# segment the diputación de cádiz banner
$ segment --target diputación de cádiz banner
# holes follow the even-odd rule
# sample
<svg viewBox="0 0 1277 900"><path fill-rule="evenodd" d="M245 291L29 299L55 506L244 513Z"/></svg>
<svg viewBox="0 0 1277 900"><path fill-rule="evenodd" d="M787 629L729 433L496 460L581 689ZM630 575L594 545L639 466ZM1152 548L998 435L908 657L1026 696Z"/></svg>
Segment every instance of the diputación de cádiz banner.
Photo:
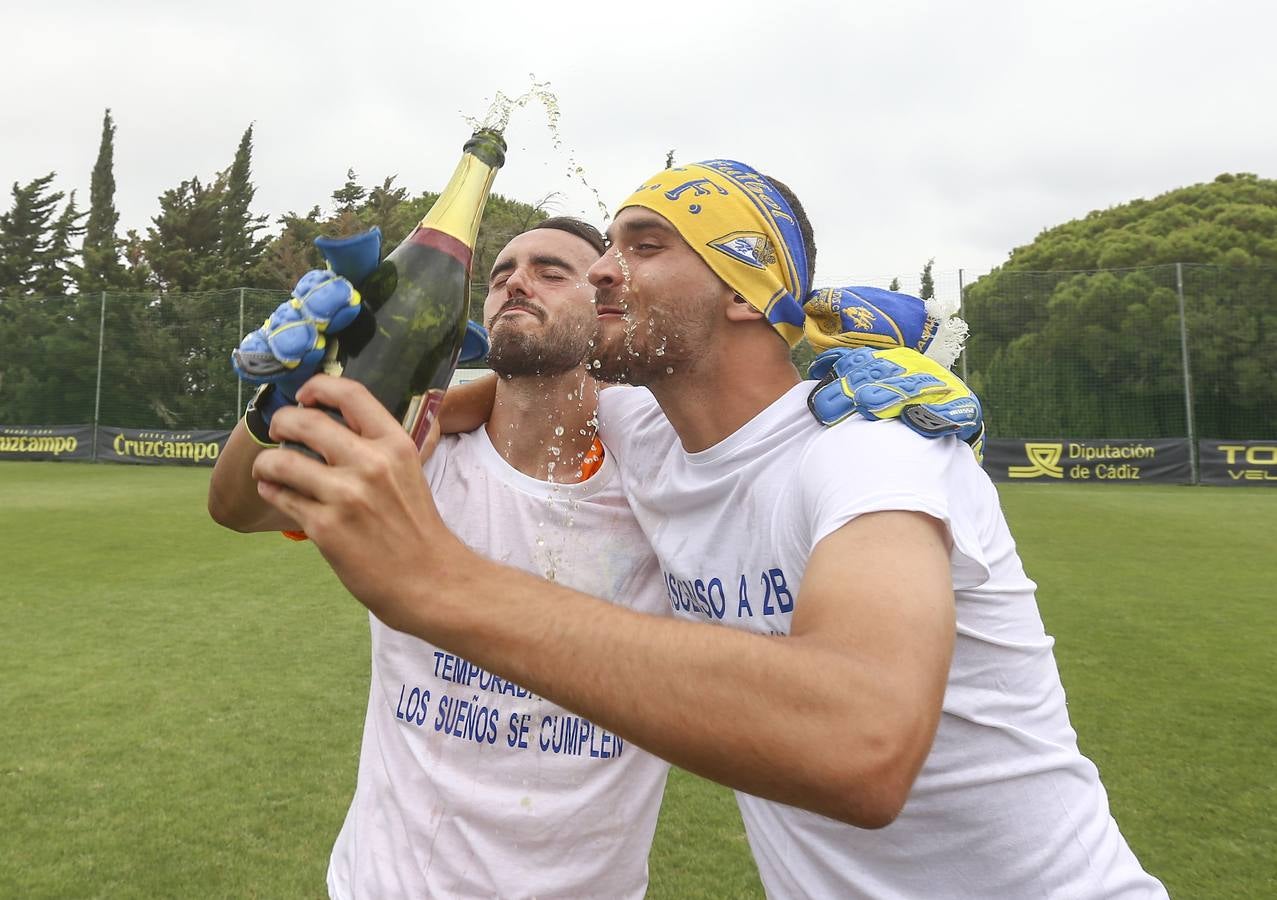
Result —
<svg viewBox="0 0 1277 900"><path fill-rule="evenodd" d="M55 426L0 426L0 460L46 461L55 460L69 460L85 461L93 459L93 429L91 425Z"/></svg>
<svg viewBox="0 0 1277 900"><path fill-rule="evenodd" d="M1202 439L1198 441L1199 453L1199 482L1206 485L1277 486L1277 440L1257 441L1209 439Z"/></svg>
<svg viewBox="0 0 1277 900"><path fill-rule="evenodd" d="M991 439L986 441L984 467L994 481L1055 483L1076 482L1121 483L1170 483L1187 484L1192 482L1190 446L1188 439L1088 439L1045 438L1041 439Z"/></svg>

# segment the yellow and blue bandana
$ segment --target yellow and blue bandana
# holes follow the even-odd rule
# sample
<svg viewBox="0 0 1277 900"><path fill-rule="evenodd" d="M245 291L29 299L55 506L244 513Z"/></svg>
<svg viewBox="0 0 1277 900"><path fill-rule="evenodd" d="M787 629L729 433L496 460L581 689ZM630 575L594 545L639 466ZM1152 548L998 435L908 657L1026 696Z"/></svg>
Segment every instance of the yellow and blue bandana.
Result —
<svg viewBox="0 0 1277 900"><path fill-rule="evenodd" d="M717 276L764 316L791 347L803 339L804 329L803 303L810 291L807 258L797 217L786 200L767 179L751 167L740 162L718 159L664 170L646 182L619 207L645 207L667 219Z"/></svg>
<svg viewBox="0 0 1277 900"><path fill-rule="evenodd" d="M950 367L960 354L968 332L967 324L956 314L956 303L933 297L926 301L908 294L866 286L850 286L814 290L803 307L806 315L805 337L817 351L866 347L876 349L905 348L917 351L945 367Z"/></svg>
<svg viewBox="0 0 1277 900"><path fill-rule="evenodd" d="M929 315L924 300L906 294L865 286L840 287L815 290L805 304L807 340L818 350L842 347L853 348L864 346L874 348L906 347L925 354L936 334L938 321Z"/></svg>
<svg viewBox="0 0 1277 900"><path fill-rule="evenodd" d="M944 304L878 288L855 286L813 291L807 275L808 261L796 213L774 185L754 169L737 161L717 159L664 170L648 180L620 206L645 208L665 217L717 276L762 314L792 348L805 337L815 349L905 347L923 353L947 367L959 355L967 326Z"/></svg>

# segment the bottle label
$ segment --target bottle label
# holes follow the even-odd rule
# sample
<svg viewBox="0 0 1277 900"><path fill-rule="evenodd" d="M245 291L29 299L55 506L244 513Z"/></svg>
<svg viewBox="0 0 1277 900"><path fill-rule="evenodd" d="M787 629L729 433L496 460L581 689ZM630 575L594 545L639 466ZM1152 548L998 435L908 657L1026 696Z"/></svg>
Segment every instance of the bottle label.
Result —
<svg viewBox="0 0 1277 900"><path fill-rule="evenodd" d="M424 395L417 395L412 398L402 424L413 440L418 449L422 448L444 396L444 390L435 388L430 390Z"/></svg>
<svg viewBox="0 0 1277 900"><path fill-rule="evenodd" d="M471 268L472 254L471 248L461 241L450 235L423 224L412 233L407 240L415 244L433 248L450 256L462 264L468 274Z"/></svg>

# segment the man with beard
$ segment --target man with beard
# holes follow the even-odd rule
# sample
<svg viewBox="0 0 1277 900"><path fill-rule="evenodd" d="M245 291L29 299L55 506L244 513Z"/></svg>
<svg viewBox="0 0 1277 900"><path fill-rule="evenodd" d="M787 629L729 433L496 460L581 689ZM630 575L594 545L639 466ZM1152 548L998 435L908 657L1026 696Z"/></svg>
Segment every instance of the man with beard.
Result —
<svg viewBox="0 0 1277 900"><path fill-rule="evenodd" d="M952 438L925 442L898 423L847 422L825 429L808 410L812 385L801 383L789 360L789 347L804 334L819 346L837 346L859 313L809 294L814 241L793 195L741 162L716 160L657 173L624 202L611 228L612 247L589 272L597 291L600 373L650 388L603 392L604 440L622 462L629 503L657 553L679 620L645 616L484 560L450 534L415 468L415 447L392 417L358 384L318 375L301 388L300 400L341 409L349 430L314 409L282 409L271 433L322 451L328 467L294 453L265 452L253 467L263 498L304 524L350 592L387 623L485 665L689 770L736 788L750 843L769 895L851 897L1165 897L1161 884L1143 871L1118 830L1094 765L1079 753L1051 648L993 487L967 448ZM357 543L363 534L380 535L379 555L371 559Z"/></svg>
<svg viewBox="0 0 1277 900"><path fill-rule="evenodd" d="M668 765L622 738L440 647L391 629L371 615L372 675L355 795L329 861L328 886L332 897L642 897L646 891L648 856ZM605 248L598 230L575 219L553 218L514 238L495 258L483 314L492 339L488 363L499 376L496 405L485 428L444 438L423 469L446 513L448 525L469 547L525 571L654 615L668 606L655 560L622 495L616 464L595 436L596 385L583 366L595 328L593 293L585 274ZM260 500L249 473L260 448L241 423L213 472L209 510L220 524L240 530L286 530L299 525ZM434 581L434 591L452 593L445 581ZM364 545L380 538L365 533Z"/></svg>

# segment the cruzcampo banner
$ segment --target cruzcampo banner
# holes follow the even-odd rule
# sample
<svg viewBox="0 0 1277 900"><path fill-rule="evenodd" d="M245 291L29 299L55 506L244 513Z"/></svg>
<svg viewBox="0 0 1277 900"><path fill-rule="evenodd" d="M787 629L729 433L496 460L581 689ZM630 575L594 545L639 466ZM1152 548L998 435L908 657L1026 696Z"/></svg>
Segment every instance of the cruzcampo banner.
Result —
<svg viewBox="0 0 1277 900"><path fill-rule="evenodd" d="M1202 439L1198 441L1199 453L1199 478L1201 484L1239 486L1277 486L1277 440L1257 441Z"/></svg>
<svg viewBox="0 0 1277 900"><path fill-rule="evenodd" d="M994 481L1053 483L1074 482L1119 483L1192 483L1190 445L1188 439L1090 439L1046 438L1042 439L990 439L986 441L984 467Z"/></svg>
<svg viewBox="0 0 1277 900"><path fill-rule="evenodd" d="M35 461L64 460L87 461L92 459L93 443L93 428L89 425L70 426L0 426L0 461L9 460Z"/></svg>
<svg viewBox="0 0 1277 900"><path fill-rule="evenodd" d="M98 428L97 461L140 464L183 465L213 465L229 437L230 432L200 430L179 432L118 428L103 426Z"/></svg>

